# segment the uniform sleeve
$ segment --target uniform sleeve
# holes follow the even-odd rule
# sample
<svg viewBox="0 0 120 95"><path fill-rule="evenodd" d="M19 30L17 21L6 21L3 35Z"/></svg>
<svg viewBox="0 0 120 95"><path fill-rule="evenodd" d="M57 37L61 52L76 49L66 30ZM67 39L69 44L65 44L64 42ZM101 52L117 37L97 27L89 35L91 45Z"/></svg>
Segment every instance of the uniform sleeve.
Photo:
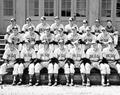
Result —
<svg viewBox="0 0 120 95"><path fill-rule="evenodd" d="M24 52L26 51L22 50L20 54L20 58L24 58Z"/></svg>
<svg viewBox="0 0 120 95"><path fill-rule="evenodd" d="M3 59L7 59L8 57L9 52L10 51L6 50L3 55Z"/></svg>
<svg viewBox="0 0 120 95"><path fill-rule="evenodd" d="M18 32L21 32L20 27L21 26L17 25L18 29Z"/></svg>
<svg viewBox="0 0 120 95"><path fill-rule="evenodd" d="M51 31L54 31L54 25L53 23L50 27Z"/></svg>
<svg viewBox="0 0 120 95"><path fill-rule="evenodd" d="M103 49L102 53L102 57L106 58L106 49Z"/></svg>
<svg viewBox="0 0 120 95"><path fill-rule="evenodd" d="M90 50L88 49L86 53L86 58L90 58Z"/></svg>
<svg viewBox="0 0 120 95"><path fill-rule="evenodd" d="M59 50L55 50L54 53L54 57L58 58Z"/></svg>
<svg viewBox="0 0 120 95"><path fill-rule="evenodd" d="M40 26L40 24L37 25L35 30L38 32L39 32Z"/></svg>
<svg viewBox="0 0 120 95"><path fill-rule="evenodd" d="M32 59L38 58L37 57L35 50L34 49L32 55Z"/></svg>
<svg viewBox="0 0 120 95"><path fill-rule="evenodd" d="M16 58L20 58L20 55L18 49L16 52Z"/></svg>
<svg viewBox="0 0 120 95"><path fill-rule="evenodd" d="M23 25L22 30L22 31L26 31L26 25L27 24Z"/></svg>
<svg viewBox="0 0 120 95"><path fill-rule="evenodd" d="M6 30L7 33L9 33L11 29L11 26L9 25Z"/></svg>
<svg viewBox="0 0 120 95"><path fill-rule="evenodd" d="M120 56L117 50L115 50L115 57L116 61L118 59L120 59Z"/></svg>

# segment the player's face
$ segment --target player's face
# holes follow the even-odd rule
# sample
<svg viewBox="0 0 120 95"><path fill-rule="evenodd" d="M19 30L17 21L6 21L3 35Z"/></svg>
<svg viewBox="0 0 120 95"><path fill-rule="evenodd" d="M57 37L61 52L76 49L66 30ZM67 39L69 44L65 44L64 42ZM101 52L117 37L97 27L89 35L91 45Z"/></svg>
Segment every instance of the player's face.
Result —
<svg viewBox="0 0 120 95"><path fill-rule="evenodd" d="M14 34L17 34L18 33L18 29L13 29Z"/></svg>
<svg viewBox="0 0 120 95"><path fill-rule="evenodd" d="M56 18L55 23L59 24L57 23L60 23L60 21L61 20L57 19Z"/></svg>
<svg viewBox="0 0 120 95"><path fill-rule="evenodd" d="M99 21L96 21L95 24L97 26L101 25L100 24Z"/></svg>
<svg viewBox="0 0 120 95"><path fill-rule="evenodd" d="M32 22L30 20L26 20L26 23L29 24Z"/></svg>
<svg viewBox="0 0 120 95"><path fill-rule="evenodd" d="M16 24L16 21L11 21L11 24L14 25Z"/></svg>
<svg viewBox="0 0 120 95"><path fill-rule="evenodd" d="M112 24L109 20L109 22L107 22L107 26L112 26Z"/></svg>
<svg viewBox="0 0 120 95"><path fill-rule="evenodd" d="M94 43L93 46L93 48L97 49L98 47L97 43Z"/></svg>
<svg viewBox="0 0 120 95"><path fill-rule="evenodd" d="M49 47L49 44L48 43L44 43L44 48L46 51Z"/></svg>
<svg viewBox="0 0 120 95"><path fill-rule="evenodd" d="M64 43L62 42L61 43L60 41L59 46L61 49L64 47Z"/></svg>
<svg viewBox="0 0 120 95"><path fill-rule="evenodd" d="M106 33L106 30L104 29L101 30L103 31L101 32Z"/></svg>
<svg viewBox="0 0 120 95"><path fill-rule="evenodd" d="M9 44L9 47L12 52L14 49L14 44Z"/></svg>
<svg viewBox="0 0 120 95"><path fill-rule="evenodd" d="M46 20L43 20L42 18L41 23L46 23Z"/></svg>
<svg viewBox="0 0 120 95"><path fill-rule="evenodd" d="M73 24L73 21L71 20L69 20L69 24Z"/></svg>

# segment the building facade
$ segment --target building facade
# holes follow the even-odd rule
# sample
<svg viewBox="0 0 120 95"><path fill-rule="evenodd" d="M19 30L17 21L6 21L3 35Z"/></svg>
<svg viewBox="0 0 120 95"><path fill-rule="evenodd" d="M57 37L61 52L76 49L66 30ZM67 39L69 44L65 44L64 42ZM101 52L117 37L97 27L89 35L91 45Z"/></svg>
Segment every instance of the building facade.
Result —
<svg viewBox="0 0 120 95"><path fill-rule="evenodd" d="M27 17L31 17L33 21L33 22L36 26L39 22L40 24L40 17L44 15L45 16L47 17L47 20L49 24L52 24L54 21L54 16L59 16L61 20L61 24L62 22L64 25L68 23L68 18L71 16L76 16L76 22L79 27L82 23L82 19L87 19L90 25L94 24L95 19L98 18L100 19L102 24L105 25L106 21L107 20L109 19L113 21L113 23L118 30L119 32L120 28L120 0L0 0L0 32L1 34L5 34L7 25L9 25L9 22L10 18L15 17L17 21L17 25L18 23L22 28L22 26L25 22L25 20Z"/></svg>

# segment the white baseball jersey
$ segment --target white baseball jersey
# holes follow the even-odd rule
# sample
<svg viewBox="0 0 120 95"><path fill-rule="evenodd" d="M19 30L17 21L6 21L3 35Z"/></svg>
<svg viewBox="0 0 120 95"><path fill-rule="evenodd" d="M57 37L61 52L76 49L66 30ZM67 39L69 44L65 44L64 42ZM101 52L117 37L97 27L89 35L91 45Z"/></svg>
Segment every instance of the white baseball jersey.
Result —
<svg viewBox="0 0 120 95"><path fill-rule="evenodd" d="M3 59L8 59L6 60L13 61L13 63L16 59L20 57L19 55L19 51L15 48L14 49L12 52L9 48L4 52L3 57Z"/></svg>
<svg viewBox="0 0 120 95"><path fill-rule="evenodd" d="M54 51L54 55L57 59L58 57L58 60L62 61L66 60L64 59L67 58L67 54L68 54L66 49L65 48L63 49L58 48Z"/></svg>
<svg viewBox="0 0 120 95"><path fill-rule="evenodd" d="M93 29L91 31L98 34L102 33L101 29L104 27L102 25L98 26L94 25L90 28Z"/></svg>
<svg viewBox="0 0 120 95"><path fill-rule="evenodd" d="M22 31L27 32L29 29L29 27L33 27L35 31L35 27L32 23L30 24L24 24L22 28Z"/></svg>
<svg viewBox="0 0 120 95"><path fill-rule="evenodd" d="M36 58L36 54L34 49L32 49L32 48L28 50L25 48L21 51L20 57L24 59L26 63L27 62L28 62L32 59Z"/></svg>
<svg viewBox="0 0 120 95"><path fill-rule="evenodd" d="M98 61L102 59L102 53L101 49L98 48L96 51L94 48L89 48L86 53L86 57L92 61L90 62L100 62Z"/></svg>
<svg viewBox="0 0 120 95"><path fill-rule="evenodd" d="M61 24L53 23L50 28L51 28L51 32L52 31L58 30L62 28L64 31L64 28L63 24Z"/></svg>
<svg viewBox="0 0 120 95"><path fill-rule="evenodd" d="M79 33L83 33L82 34L86 33L86 27L87 27L89 26L82 25L79 29Z"/></svg>
<svg viewBox="0 0 120 95"><path fill-rule="evenodd" d="M39 49L39 51L37 53L37 58L43 60L47 61L51 58L53 57L53 53L50 49L49 47L48 50L46 50L43 48Z"/></svg>
<svg viewBox="0 0 120 95"><path fill-rule="evenodd" d="M112 42L112 39L110 35L109 34L108 32L106 35L104 33L100 33L97 38L98 41L99 39L99 41L104 43L105 44L110 43L108 42Z"/></svg>
<svg viewBox="0 0 120 95"><path fill-rule="evenodd" d="M12 28L16 26L18 28L18 32L20 32L20 26L16 24L15 26L14 24L14 26L10 24L7 28L6 31L8 33L12 33Z"/></svg>
<svg viewBox="0 0 120 95"><path fill-rule="evenodd" d="M102 52L104 58L108 59L109 62L109 60L112 61L113 60L114 61L120 58L118 51L114 48L111 52L110 49L110 47L106 47L108 48L104 48Z"/></svg>
<svg viewBox="0 0 120 95"><path fill-rule="evenodd" d="M34 43L34 42L39 40L39 35L38 34L34 32L30 33L31 32L27 32L24 34L24 38L25 42L31 41L30 42L30 43Z"/></svg>
<svg viewBox="0 0 120 95"><path fill-rule="evenodd" d="M82 49L75 47L74 48L70 50L70 54L71 58L75 61L80 61L82 57L83 59L85 57L85 53Z"/></svg>
<svg viewBox="0 0 120 95"><path fill-rule="evenodd" d="M75 27L77 27L77 31L78 29L78 28L76 24L73 24L72 26L69 24L68 23L65 27L65 31L68 33L71 33L72 32L72 28Z"/></svg>
<svg viewBox="0 0 120 95"><path fill-rule="evenodd" d="M50 27L50 25L46 23L46 24L41 23L36 26L36 31L38 31L40 33L44 32L46 29L46 28Z"/></svg>
<svg viewBox="0 0 120 95"><path fill-rule="evenodd" d="M82 35L82 40L86 42L86 44L89 44L96 41L96 36L90 33L91 34L86 33Z"/></svg>

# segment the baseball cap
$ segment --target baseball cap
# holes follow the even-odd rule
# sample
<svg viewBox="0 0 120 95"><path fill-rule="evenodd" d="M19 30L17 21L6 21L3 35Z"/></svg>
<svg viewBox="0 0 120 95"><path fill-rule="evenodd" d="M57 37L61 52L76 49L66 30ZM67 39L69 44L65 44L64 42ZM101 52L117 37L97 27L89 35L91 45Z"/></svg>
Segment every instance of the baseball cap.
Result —
<svg viewBox="0 0 120 95"><path fill-rule="evenodd" d="M54 17L55 20L59 20L60 18L57 16Z"/></svg>
<svg viewBox="0 0 120 95"><path fill-rule="evenodd" d="M42 15L41 20L46 20L46 18L47 17L43 16Z"/></svg>
<svg viewBox="0 0 120 95"><path fill-rule="evenodd" d="M11 22L15 22L17 20L15 18L11 18L10 20Z"/></svg>
<svg viewBox="0 0 120 95"><path fill-rule="evenodd" d="M98 19L96 19L95 22L100 22L100 20Z"/></svg>
<svg viewBox="0 0 120 95"><path fill-rule="evenodd" d="M71 17L70 16L69 21L73 21L74 19L75 18Z"/></svg>
<svg viewBox="0 0 120 95"><path fill-rule="evenodd" d="M29 17L25 19L27 20L25 21L31 21L31 18Z"/></svg>

